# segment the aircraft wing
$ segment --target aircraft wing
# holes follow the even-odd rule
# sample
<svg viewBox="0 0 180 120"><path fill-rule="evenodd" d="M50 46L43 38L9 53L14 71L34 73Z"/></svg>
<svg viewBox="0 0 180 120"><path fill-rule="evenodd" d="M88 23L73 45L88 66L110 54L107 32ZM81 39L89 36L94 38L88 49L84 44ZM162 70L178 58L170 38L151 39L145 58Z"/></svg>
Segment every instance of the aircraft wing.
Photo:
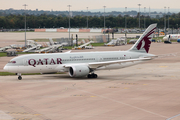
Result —
<svg viewBox="0 0 180 120"><path fill-rule="evenodd" d="M119 60L112 61L98 62L87 63L83 63L83 65L87 65L88 67L94 69L104 66L112 64L115 64L120 63L118 64L128 62L143 61L153 59L150 57L147 58L141 58L133 59ZM63 66L67 68L75 65L82 65L82 64L77 63L75 64L66 64Z"/></svg>
<svg viewBox="0 0 180 120"><path fill-rule="evenodd" d="M143 61L153 59L151 58L138 58L136 59L132 59L120 60L110 61L100 62L96 62L90 63L88 64L89 68L95 69L99 67L106 66L106 65L115 64L120 63L118 64L128 62Z"/></svg>

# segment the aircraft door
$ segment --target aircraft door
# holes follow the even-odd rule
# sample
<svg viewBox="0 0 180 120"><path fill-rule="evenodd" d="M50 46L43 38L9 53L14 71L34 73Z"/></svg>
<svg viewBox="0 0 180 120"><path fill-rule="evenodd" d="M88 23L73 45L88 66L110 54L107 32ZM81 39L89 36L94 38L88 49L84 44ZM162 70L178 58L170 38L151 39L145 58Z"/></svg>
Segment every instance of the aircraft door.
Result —
<svg viewBox="0 0 180 120"><path fill-rule="evenodd" d="M128 55L124 58L127 59L132 59L131 55Z"/></svg>
<svg viewBox="0 0 180 120"><path fill-rule="evenodd" d="M123 58L126 59L132 59L131 55L124 55Z"/></svg>
<svg viewBox="0 0 180 120"><path fill-rule="evenodd" d="M103 58L102 57L98 57L98 62L102 62L103 60Z"/></svg>
<svg viewBox="0 0 180 120"><path fill-rule="evenodd" d="M28 61L29 60L25 59L23 61L24 66L28 66Z"/></svg>

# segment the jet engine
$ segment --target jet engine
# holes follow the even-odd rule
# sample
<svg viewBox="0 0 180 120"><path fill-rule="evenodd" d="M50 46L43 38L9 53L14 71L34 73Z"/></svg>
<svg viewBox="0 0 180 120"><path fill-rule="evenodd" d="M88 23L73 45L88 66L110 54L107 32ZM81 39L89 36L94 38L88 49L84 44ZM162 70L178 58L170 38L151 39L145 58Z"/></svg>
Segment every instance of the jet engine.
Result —
<svg viewBox="0 0 180 120"><path fill-rule="evenodd" d="M87 76L89 74L90 70L88 66L71 66L69 69L69 75L72 77L80 77Z"/></svg>

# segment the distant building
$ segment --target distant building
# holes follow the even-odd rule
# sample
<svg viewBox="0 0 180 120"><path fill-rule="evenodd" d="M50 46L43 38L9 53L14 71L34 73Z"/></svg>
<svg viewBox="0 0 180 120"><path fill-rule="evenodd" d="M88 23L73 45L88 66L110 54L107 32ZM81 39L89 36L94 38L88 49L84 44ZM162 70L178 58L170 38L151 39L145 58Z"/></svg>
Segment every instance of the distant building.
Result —
<svg viewBox="0 0 180 120"><path fill-rule="evenodd" d="M153 18L157 18L158 19L163 17L163 14L157 14L159 13L155 14L150 14L150 17Z"/></svg>

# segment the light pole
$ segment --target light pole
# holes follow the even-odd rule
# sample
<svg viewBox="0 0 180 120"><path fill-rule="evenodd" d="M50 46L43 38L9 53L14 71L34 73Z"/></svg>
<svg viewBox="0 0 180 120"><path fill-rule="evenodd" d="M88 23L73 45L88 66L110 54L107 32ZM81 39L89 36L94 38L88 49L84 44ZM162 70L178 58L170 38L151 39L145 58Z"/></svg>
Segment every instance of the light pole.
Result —
<svg viewBox="0 0 180 120"><path fill-rule="evenodd" d="M166 7L164 7L164 32L166 36Z"/></svg>
<svg viewBox="0 0 180 120"><path fill-rule="evenodd" d="M150 10L150 6L149 9L149 17L151 16L150 13L151 15Z"/></svg>
<svg viewBox="0 0 180 120"><path fill-rule="evenodd" d="M125 7L125 30L127 27L127 22L126 18L127 12L127 7Z"/></svg>
<svg viewBox="0 0 180 120"><path fill-rule="evenodd" d="M140 8L141 4L138 4L139 8L139 29L140 27Z"/></svg>
<svg viewBox="0 0 180 120"><path fill-rule="evenodd" d="M103 6L104 8L104 36L105 34L105 7L107 6Z"/></svg>
<svg viewBox="0 0 180 120"><path fill-rule="evenodd" d="M168 7L168 32L169 30L169 8L171 7Z"/></svg>
<svg viewBox="0 0 180 120"><path fill-rule="evenodd" d="M146 14L146 7L144 7L144 30L146 26L145 20Z"/></svg>
<svg viewBox="0 0 180 120"><path fill-rule="evenodd" d="M179 33L178 26L178 24L176 24L177 26L177 35Z"/></svg>
<svg viewBox="0 0 180 120"><path fill-rule="evenodd" d="M70 40L70 9L71 5L66 6L69 7L69 42ZM71 42L72 47L73 45L72 40Z"/></svg>
<svg viewBox="0 0 180 120"><path fill-rule="evenodd" d="M25 47L27 47L26 36L26 6L29 6L26 4L22 5L25 7Z"/></svg>
<svg viewBox="0 0 180 120"><path fill-rule="evenodd" d="M88 28L88 6L87 8L87 30Z"/></svg>

